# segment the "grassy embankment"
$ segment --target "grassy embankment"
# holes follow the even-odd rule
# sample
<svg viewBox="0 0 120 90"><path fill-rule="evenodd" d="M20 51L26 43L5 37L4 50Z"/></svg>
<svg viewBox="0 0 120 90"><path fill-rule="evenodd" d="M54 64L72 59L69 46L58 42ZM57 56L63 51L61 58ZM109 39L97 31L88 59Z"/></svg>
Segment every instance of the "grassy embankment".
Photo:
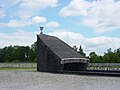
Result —
<svg viewBox="0 0 120 90"><path fill-rule="evenodd" d="M36 68L32 68L20 67L1 67L0 70L36 70Z"/></svg>

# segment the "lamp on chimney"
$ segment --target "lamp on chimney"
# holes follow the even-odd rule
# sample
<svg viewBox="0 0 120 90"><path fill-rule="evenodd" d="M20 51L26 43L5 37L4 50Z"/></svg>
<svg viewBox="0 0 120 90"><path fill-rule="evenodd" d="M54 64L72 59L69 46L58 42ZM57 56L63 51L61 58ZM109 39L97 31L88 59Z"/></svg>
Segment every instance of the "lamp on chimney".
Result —
<svg viewBox="0 0 120 90"><path fill-rule="evenodd" d="M44 28L43 26L40 26L40 30L41 30L40 34L44 33L42 32Z"/></svg>

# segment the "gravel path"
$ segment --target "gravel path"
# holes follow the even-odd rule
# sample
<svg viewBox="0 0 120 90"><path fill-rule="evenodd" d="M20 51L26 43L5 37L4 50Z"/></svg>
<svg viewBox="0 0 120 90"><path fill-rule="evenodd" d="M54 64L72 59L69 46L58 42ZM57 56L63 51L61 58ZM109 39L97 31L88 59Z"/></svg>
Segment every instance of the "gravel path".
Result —
<svg viewBox="0 0 120 90"><path fill-rule="evenodd" d="M17 71L18 70L0 70L0 90L120 90L120 78L118 77L110 77L90 76L72 75L59 74L43 73L34 71L24 70L25 71L21 70Z"/></svg>

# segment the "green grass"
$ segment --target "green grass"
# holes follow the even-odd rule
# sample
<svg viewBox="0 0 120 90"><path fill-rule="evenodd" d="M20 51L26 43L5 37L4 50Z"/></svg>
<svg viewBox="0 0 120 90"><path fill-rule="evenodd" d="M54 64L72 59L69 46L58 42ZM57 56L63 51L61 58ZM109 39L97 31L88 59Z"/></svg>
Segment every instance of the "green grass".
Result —
<svg viewBox="0 0 120 90"><path fill-rule="evenodd" d="M18 67L1 67L0 70L36 70L36 68L30 68Z"/></svg>

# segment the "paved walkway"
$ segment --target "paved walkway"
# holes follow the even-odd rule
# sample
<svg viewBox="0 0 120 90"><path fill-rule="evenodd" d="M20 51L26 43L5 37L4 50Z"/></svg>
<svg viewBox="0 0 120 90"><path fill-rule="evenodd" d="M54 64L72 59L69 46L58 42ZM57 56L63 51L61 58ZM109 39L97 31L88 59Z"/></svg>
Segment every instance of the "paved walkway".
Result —
<svg viewBox="0 0 120 90"><path fill-rule="evenodd" d="M44 73L33 71L19 70L21 71L13 70L0 70L0 90L119 90L120 88L120 78L118 77L105 77L95 76L73 75L58 74Z"/></svg>

